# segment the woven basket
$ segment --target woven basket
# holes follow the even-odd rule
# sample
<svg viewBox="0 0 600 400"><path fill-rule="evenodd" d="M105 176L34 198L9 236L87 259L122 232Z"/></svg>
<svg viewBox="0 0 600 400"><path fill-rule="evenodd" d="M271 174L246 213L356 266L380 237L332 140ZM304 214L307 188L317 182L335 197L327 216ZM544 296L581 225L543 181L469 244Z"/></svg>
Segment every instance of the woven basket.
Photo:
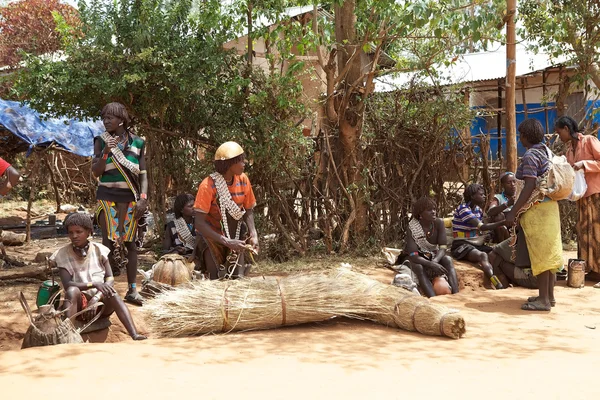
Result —
<svg viewBox="0 0 600 400"><path fill-rule="evenodd" d="M64 319L62 317L66 310L62 311L56 311L52 305L55 296L61 293L61 290L50 300L49 305L41 306L39 310L39 315L34 318L26 300L22 292L20 294L20 301L22 306L30 321L30 325L25 334L22 345L22 349L33 347L73 343L84 343L80 333L99 318L102 313L99 312L86 324L77 330L72 321L79 315L90 310L90 308L96 308L104 304L99 302L73 315L72 317Z"/></svg>

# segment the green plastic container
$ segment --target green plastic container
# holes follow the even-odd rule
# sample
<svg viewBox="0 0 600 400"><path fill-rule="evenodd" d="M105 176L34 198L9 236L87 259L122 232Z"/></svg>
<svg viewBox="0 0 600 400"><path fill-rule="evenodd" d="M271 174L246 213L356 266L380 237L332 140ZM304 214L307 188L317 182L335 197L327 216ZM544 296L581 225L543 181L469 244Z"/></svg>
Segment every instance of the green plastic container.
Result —
<svg viewBox="0 0 600 400"><path fill-rule="evenodd" d="M46 305L55 294L60 291L60 286L58 282L51 280L45 280L41 285L38 291L37 295L36 304L38 308L43 305ZM60 294L55 298L53 306L57 311L60 304Z"/></svg>

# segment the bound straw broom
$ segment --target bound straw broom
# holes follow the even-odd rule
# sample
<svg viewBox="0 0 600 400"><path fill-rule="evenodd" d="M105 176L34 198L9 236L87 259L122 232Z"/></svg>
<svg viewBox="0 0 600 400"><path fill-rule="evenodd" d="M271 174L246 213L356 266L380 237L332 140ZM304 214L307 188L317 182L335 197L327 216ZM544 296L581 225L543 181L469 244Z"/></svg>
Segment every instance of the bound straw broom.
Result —
<svg viewBox="0 0 600 400"><path fill-rule="evenodd" d="M266 277L229 281L197 281L191 285L163 293L145 304L143 310L150 329L158 336L177 337L250 330L275 328L283 326L322 321L335 317L371 320L384 325L431 335L439 335L458 338L465 333L464 319L458 313L450 313L446 307L431 304L425 299L401 288L383 284L364 275L343 268L330 273L299 275L282 278Z"/></svg>

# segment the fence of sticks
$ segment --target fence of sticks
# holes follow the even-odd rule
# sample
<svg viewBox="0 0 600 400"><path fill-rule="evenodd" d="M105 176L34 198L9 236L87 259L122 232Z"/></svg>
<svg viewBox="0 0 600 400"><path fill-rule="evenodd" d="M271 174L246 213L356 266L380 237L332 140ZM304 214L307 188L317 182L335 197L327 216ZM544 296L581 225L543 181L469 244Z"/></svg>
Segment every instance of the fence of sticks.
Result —
<svg viewBox="0 0 600 400"><path fill-rule="evenodd" d="M143 309L149 328L159 337L182 337L216 333L265 329L323 321L335 317L343 317L372 321L390 327L419 332L426 335L443 336L457 339L463 336L466 331L465 321L459 313L444 306L431 303L427 299L401 288L384 284L347 268L341 268L330 272L304 275L294 275L283 278L263 277L232 281L199 281L161 294L144 305Z"/></svg>

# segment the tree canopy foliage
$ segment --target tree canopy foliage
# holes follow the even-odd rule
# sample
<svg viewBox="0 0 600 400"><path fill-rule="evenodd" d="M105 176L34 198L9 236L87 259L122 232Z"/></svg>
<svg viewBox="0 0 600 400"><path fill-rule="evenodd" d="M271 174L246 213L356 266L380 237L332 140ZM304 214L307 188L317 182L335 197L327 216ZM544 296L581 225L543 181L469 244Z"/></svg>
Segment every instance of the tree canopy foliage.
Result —
<svg viewBox="0 0 600 400"><path fill-rule="evenodd" d="M82 36L74 35L67 22L58 25L65 47L63 57L56 59L31 55L26 58L26 67L20 72L12 93L44 113L87 117L97 116L103 104L116 100L126 105L148 142L151 181L155 186L155 210L164 210L164 195L191 190L210 169L210 153L224 140L238 140L253 160L249 171L259 199L258 221L266 231L279 231L287 246L302 254L308 247L310 233L313 228L323 232L326 250L331 251L391 237L389 226L400 227L406 221L412 200L426 193L440 193L448 146L454 150L457 141L452 132L463 129L469 124L469 110L460 100L460 92L449 95L439 88L407 88L407 93L374 96L374 79L389 72L417 71L441 83L435 65L451 63L456 54L485 46L500 35L495 27L502 19L502 0L417 0L404 2L391 0L331 1L307 9L318 9L317 17L288 16L286 7L313 4L307 1L247 0L224 3L219 1L117 0L79 3ZM244 54L224 50L223 44L249 31L255 42L264 39L264 56L269 63L268 74L249 66ZM301 123L307 115L307 107L317 104L324 110L313 139L301 135ZM303 83L311 82L324 93L318 98L304 99ZM431 166L424 167L430 151L439 152ZM389 162L396 152L403 155L400 164ZM393 182L400 193L391 193L388 185ZM431 148L420 148L417 143L432 143Z"/></svg>
<svg viewBox="0 0 600 400"><path fill-rule="evenodd" d="M62 38L57 28L62 23L64 29L68 25L71 34L78 35L79 20L77 11L72 6L60 3L59 0L20 0L0 7L0 66L15 66L22 60L22 53L26 53L39 55L56 51L62 48Z"/></svg>
<svg viewBox="0 0 600 400"><path fill-rule="evenodd" d="M113 101L124 103L133 117L139 132L148 138L148 152L151 163L150 175L156 192L156 209L164 213L164 199L170 187L170 194L193 190L210 168L212 151L225 140L237 140L253 158L254 177L260 190L260 182L268 180L271 185L290 179L289 174L297 173L304 163L308 145L296 123L303 118L304 108L299 99L303 88L293 77L294 71L266 76L259 70L247 70L243 58L232 51L225 51L222 46L229 33L228 18L220 19L219 2L215 1L202 3L200 8L194 8L191 1L121 0L113 2L81 2L79 7L83 36L71 36L59 60L31 55L26 59L26 67L19 72L12 94L43 113L83 117L98 117L103 104Z"/></svg>
<svg viewBox="0 0 600 400"><path fill-rule="evenodd" d="M556 0L552 1L524 0L519 3L519 14L524 26L521 35L530 41L530 46L535 50L543 50L555 58L565 58L578 67L580 73L578 77L581 83L591 78L598 89L600 86L600 71L598 67L600 44L600 2L593 0Z"/></svg>

